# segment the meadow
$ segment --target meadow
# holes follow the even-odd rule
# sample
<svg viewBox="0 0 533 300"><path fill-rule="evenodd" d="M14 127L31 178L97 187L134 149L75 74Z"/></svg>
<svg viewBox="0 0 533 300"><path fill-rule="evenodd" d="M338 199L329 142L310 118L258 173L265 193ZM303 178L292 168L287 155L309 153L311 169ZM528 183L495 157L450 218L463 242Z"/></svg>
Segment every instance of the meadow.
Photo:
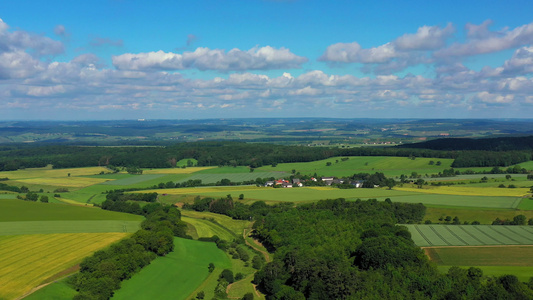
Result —
<svg viewBox="0 0 533 300"><path fill-rule="evenodd" d="M342 161L343 157L335 157L318 161L299 163L285 163L279 164L274 167L270 166L262 166L255 171L281 171L291 173L293 169L301 174L312 175L316 172L318 176L335 176L339 177L346 176L350 176L356 173L366 173L383 172L386 176L390 176L394 177L402 174L409 176L413 172L420 174L435 174L451 167L453 159L422 158L410 159L406 157L367 156L366 156L348 157L348 160ZM435 163L430 165L430 160ZM440 161L440 165L435 164ZM327 163L331 164L329 167Z"/></svg>
<svg viewBox="0 0 533 300"><path fill-rule="evenodd" d="M533 246L500 246L490 247L484 246L482 247L433 247L424 249L431 260L438 264L440 270L444 272L451 266L460 266L467 267L473 266L483 269L484 275L491 276L500 276L506 274L511 274L515 275L522 281L527 282L533 273Z"/></svg>
<svg viewBox="0 0 533 300"><path fill-rule="evenodd" d="M533 245L533 227L529 226L518 226L508 225L504 226L488 225L403 225L408 228L416 245L421 247L434 246L466 246L489 245Z"/></svg>
<svg viewBox="0 0 533 300"><path fill-rule="evenodd" d="M77 206L65 204L61 204L47 203L24 201L16 199L0 199L0 222L25 221L33 221L70 220L74 221L83 220L108 220L131 221L141 222L144 217L141 216L103 210L99 208Z"/></svg>
<svg viewBox="0 0 533 300"><path fill-rule="evenodd" d="M118 232L122 232L133 233L140 229L140 221L108 220L71 220L65 221L61 220L59 221L29 221L7 222L0 222L0 236L11 235L42 234L65 233L95 233Z"/></svg>
<svg viewBox="0 0 533 300"><path fill-rule="evenodd" d="M416 189L403 190L395 188L391 190L387 188L361 189L341 189L330 187L275 188L248 186L233 186L229 187L210 187L150 190L144 192L157 192L161 194L172 195L199 195L207 197L226 197L229 193L235 200L240 194L244 195L243 203L250 204L258 200L262 200L268 203L283 202L309 202L327 199L344 198L348 200L365 199L374 198L381 200L388 198L395 202L416 203L422 203L428 205L463 207L478 207L508 209L517 207L522 199L517 197L499 196L475 196L452 194L448 195L424 193Z"/></svg>
<svg viewBox="0 0 533 300"><path fill-rule="evenodd" d="M47 234L4 236L0 236L0 257L3 257L0 261L0 299L14 299L28 293L35 287L41 284L51 277L79 263L85 257L129 235L129 233L73 233L69 234Z"/></svg>
<svg viewBox="0 0 533 300"><path fill-rule="evenodd" d="M217 278L221 271L226 268L231 268L231 264L230 260L224 252L216 247L215 243L197 241L179 238L174 239L175 250L163 257L159 257L148 266L144 268L130 279L123 282L121 289L116 292L112 299L186 299L194 297L192 294L208 277L213 277ZM207 299L211 299L213 295L214 286L211 288L206 287L204 291ZM213 263L216 267L212 274L208 272L208 264Z"/></svg>

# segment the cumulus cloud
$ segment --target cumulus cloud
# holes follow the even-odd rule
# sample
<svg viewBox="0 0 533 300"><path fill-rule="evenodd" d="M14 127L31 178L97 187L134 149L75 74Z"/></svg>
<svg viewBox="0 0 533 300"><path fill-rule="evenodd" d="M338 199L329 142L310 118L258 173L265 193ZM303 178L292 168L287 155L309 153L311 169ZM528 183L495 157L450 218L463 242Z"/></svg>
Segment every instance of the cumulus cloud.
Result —
<svg viewBox="0 0 533 300"><path fill-rule="evenodd" d="M498 32L492 32L488 30L488 26L491 25L491 21L486 22L478 26L472 25L467 25L468 35L469 39L464 43L456 43L444 49L439 50L434 53L435 57L440 57L469 56L495 52L522 46L533 43L533 23L526 24L515 28L511 30L502 30Z"/></svg>
<svg viewBox="0 0 533 300"><path fill-rule="evenodd" d="M533 89L533 49L531 45L517 47L516 51L498 68L485 67L475 72L459 61L438 60L431 72L402 75L396 73L359 76L348 74L337 74L316 69L291 74L285 69L300 68L308 59L295 55L286 48L258 47L247 50L234 49L227 51L218 49L200 48L190 52L176 53L160 51L134 54L128 53L112 57L114 67L108 68L96 54L84 53L68 61L55 61L49 57L42 57L37 53L54 53L53 49L62 44L45 37L22 31L11 32L7 24L0 21L0 98L9 100L0 102L0 112L8 113L9 109L32 108L100 113L110 111L171 112L180 111L186 114L198 110L215 112L244 110L256 112L282 111L288 114L302 112L332 112L347 116L353 111L364 117L377 110L395 110L416 111L418 106L439 113L447 111L453 117L457 109L493 108L496 115L503 106L512 106L524 112L531 108ZM373 71L400 69L419 63L428 63L432 60L428 54L437 49L445 49L445 43L453 33L453 25L442 26L422 26L415 33L403 35L379 47L364 49L357 43L337 44L329 46L324 56L342 63L357 62L371 67ZM479 25L467 25L467 41L501 38L516 30L488 31L490 21ZM185 69L212 70L224 73L211 78L193 79L187 77L187 73L165 72ZM281 71L261 72L261 70L277 70Z"/></svg>
<svg viewBox="0 0 533 300"><path fill-rule="evenodd" d="M450 22L445 28L441 28L438 26L423 26L419 28L415 34L406 34L396 39L393 43L395 47L399 50L432 50L440 48L445 46L446 40L452 35L455 30Z"/></svg>
<svg viewBox="0 0 533 300"><path fill-rule="evenodd" d="M198 48L193 52L185 52L182 54L161 51L135 54L129 53L117 56L112 56L113 64L117 69L126 70L178 70L195 68L201 70L237 71L252 70L262 70L286 68L300 68L303 63L307 62L307 58L295 55L285 48L276 49L269 46L263 47L255 47L247 51L243 51L235 48L227 52L221 49Z"/></svg>
<svg viewBox="0 0 533 300"><path fill-rule="evenodd" d="M441 48L445 45L447 40L453 33L455 29L452 24L448 24L446 27L442 28L438 26L422 26L413 34L405 34L390 42L373 48L362 48L357 42L347 43L338 43L328 46L326 50L318 60L321 61L339 63L359 63L367 65L361 69L366 72L389 73L400 71L410 66L425 63L429 63L433 61L426 52Z"/></svg>
<svg viewBox="0 0 533 300"><path fill-rule="evenodd" d="M30 33L23 31L17 31L9 32L9 26L0 18L0 53L5 52L12 52L20 50L26 51L36 56L58 55L64 52L64 47L62 43L43 36Z"/></svg>

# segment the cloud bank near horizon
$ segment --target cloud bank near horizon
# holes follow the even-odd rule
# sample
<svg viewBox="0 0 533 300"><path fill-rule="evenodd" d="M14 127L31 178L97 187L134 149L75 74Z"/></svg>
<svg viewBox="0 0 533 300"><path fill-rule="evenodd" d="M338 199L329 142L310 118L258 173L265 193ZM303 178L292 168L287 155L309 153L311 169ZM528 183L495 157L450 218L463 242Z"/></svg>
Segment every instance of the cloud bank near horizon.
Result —
<svg viewBox="0 0 533 300"><path fill-rule="evenodd" d="M422 26L375 47L364 48L357 41L325 45L319 57L305 57L284 47L258 46L248 49L214 49L199 47L191 51L169 52L158 50L101 57L89 51L67 61L58 60L66 52L65 39L71 35L69 28L58 24L53 30L59 40L19 29L13 30L0 18L0 109L2 118L8 118L23 109L35 118L54 111L65 111L65 118L94 118L99 115L112 116L114 111L135 118L141 115L153 118L172 116L172 112L194 116L206 115L227 117L244 116L317 116L362 117L387 115L393 117L459 117L463 116L498 117L504 109L519 117L528 117L533 107L533 23L494 31L490 29L492 21L488 20L478 25L467 23L464 27L465 38L461 41L457 37L457 25L449 23L445 26ZM497 67L485 66L478 70L468 68L466 62L469 58L508 50L513 53ZM87 43L95 47L111 46L121 48L127 45L127 40L93 36ZM363 72L363 76L333 72L344 66L352 66ZM406 71L422 66L423 72Z"/></svg>

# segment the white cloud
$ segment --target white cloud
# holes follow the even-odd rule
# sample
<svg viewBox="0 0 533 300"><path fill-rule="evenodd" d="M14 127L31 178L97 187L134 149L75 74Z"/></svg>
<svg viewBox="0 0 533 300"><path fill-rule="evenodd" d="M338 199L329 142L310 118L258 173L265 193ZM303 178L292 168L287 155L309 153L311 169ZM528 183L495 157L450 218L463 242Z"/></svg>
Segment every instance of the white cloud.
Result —
<svg viewBox="0 0 533 300"><path fill-rule="evenodd" d="M19 31L9 32L9 26L0 18L0 53L5 52L14 52L18 50L23 50L28 52L37 56L57 55L64 52L64 47L62 43L40 35L33 34L23 31Z"/></svg>
<svg viewBox="0 0 533 300"><path fill-rule="evenodd" d="M185 52L181 54L160 51L156 52L133 54L130 53L117 56L113 56L113 64L117 69L144 70L178 70L196 68L200 70L236 71L253 70L263 70L287 68L300 68L302 64L306 62L307 58L295 55L285 48L276 49L269 46L263 47L255 47L247 51L243 51L235 48L227 52L221 49L198 48L193 52Z"/></svg>
<svg viewBox="0 0 533 300"><path fill-rule="evenodd" d="M444 58L444 57L465 56L469 56L500 51L533 43L533 23L526 24L515 28L511 30L504 30L497 32L491 32L486 28L492 23L485 21L481 26L469 25L467 27L469 39L464 43L457 43L453 44L447 48L439 50L434 53L435 57Z"/></svg>
<svg viewBox="0 0 533 300"><path fill-rule="evenodd" d="M415 34L406 34L396 39L393 43L398 50L432 50L437 49L443 47L446 43L446 39L450 37L455 29L450 22L445 28L441 28L438 26L423 26L419 28Z"/></svg>

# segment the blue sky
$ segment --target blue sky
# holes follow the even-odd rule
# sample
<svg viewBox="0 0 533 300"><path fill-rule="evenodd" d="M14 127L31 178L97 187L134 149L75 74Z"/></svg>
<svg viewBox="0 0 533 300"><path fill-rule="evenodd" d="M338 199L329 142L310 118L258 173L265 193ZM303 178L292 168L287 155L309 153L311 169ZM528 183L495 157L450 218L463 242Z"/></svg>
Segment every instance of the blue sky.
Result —
<svg viewBox="0 0 533 300"><path fill-rule="evenodd" d="M532 3L527 1L375 1L364 3L353 1L310 1L306 0L278 1L140 1L118 0L86 1L21 1L2 2L0 11L0 118L7 120L16 119L47 120L231 118L239 117L494 118L530 118L533 111L533 32Z"/></svg>

